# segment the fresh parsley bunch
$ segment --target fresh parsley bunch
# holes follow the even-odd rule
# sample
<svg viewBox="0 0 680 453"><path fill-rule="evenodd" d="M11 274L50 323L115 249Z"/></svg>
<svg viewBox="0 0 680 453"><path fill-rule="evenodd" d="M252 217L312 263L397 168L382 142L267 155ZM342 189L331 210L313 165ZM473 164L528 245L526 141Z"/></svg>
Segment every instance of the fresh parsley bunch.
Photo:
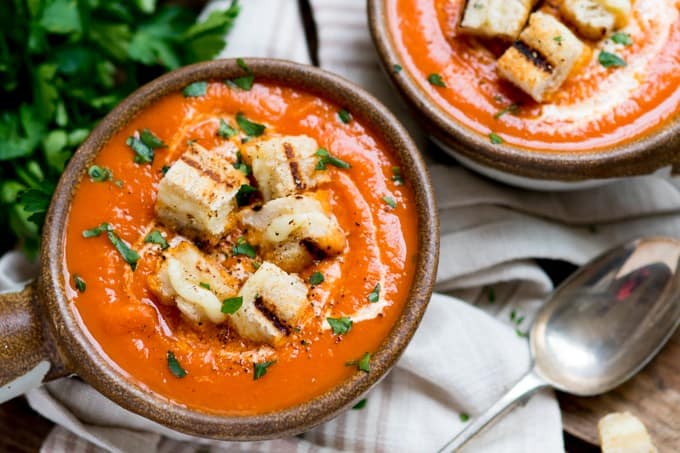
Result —
<svg viewBox="0 0 680 453"><path fill-rule="evenodd" d="M156 0L7 0L0 3L0 252L14 246L18 241L30 255L35 256L39 247L40 231L47 207L60 174L74 151L100 119L133 90L166 71L189 63L213 58L225 45L224 38L238 14L239 7L236 0L225 11L215 11L200 23L196 23L197 11L178 5L156 6Z"/></svg>

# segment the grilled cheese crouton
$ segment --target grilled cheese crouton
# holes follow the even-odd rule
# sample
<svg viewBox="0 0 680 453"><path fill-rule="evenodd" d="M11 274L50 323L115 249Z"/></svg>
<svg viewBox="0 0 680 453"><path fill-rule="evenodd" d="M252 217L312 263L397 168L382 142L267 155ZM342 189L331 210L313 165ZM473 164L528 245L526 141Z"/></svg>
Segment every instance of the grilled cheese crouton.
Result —
<svg viewBox="0 0 680 453"><path fill-rule="evenodd" d="M248 160L252 167L253 175L256 180L265 201L286 196L313 189L319 184L328 181L329 177L325 172L320 172L315 169L319 159L315 154L319 148L315 140L307 136L292 136L276 137L265 140L250 142L243 148L244 157Z"/></svg>
<svg viewBox="0 0 680 453"><path fill-rule="evenodd" d="M460 30L465 33L485 37L497 37L512 40L516 39L525 24L533 6L535 0L468 0L463 15L460 25Z"/></svg>
<svg viewBox="0 0 680 453"><path fill-rule="evenodd" d="M160 181L155 209L158 217L162 222L178 230L193 236L201 235L203 239L218 239L231 224L230 214L237 206L235 197L240 187L248 182L244 174L232 166L230 150L224 147L208 150L197 144L193 144L172 166Z"/></svg>
<svg viewBox="0 0 680 453"><path fill-rule="evenodd" d="M189 242L182 242L175 246L170 248L163 253L163 260L159 265L156 273L149 278L149 286L153 293L165 304L175 304L186 317L196 322L204 322L223 323L227 316L221 312L221 300L233 296L237 291L237 282L220 265L204 254Z"/></svg>
<svg viewBox="0 0 680 453"><path fill-rule="evenodd" d="M336 255L344 251L346 244L345 234L328 208L325 192L319 192L315 195L308 194L291 196L269 201L259 209L244 210L241 214L241 222L249 232L249 240L259 246L266 258L289 272L298 272L311 264L313 260Z"/></svg>
<svg viewBox="0 0 680 453"><path fill-rule="evenodd" d="M601 419L598 424L601 448L603 453L656 453L657 449L653 444L649 435L644 425L635 417L626 411L625 413L611 413Z"/></svg>
<svg viewBox="0 0 680 453"><path fill-rule="evenodd" d="M307 288L303 281L297 275L289 274L270 262L264 261L256 272L248 279L241 289L239 294L242 298L242 306L237 312L230 316L230 322L239 335L252 341L274 345L279 343L290 334L300 316L307 305Z"/></svg>
<svg viewBox="0 0 680 453"><path fill-rule="evenodd" d="M518 40L501 56L497 63L497 68L501 76L513 83L527 93L538 102L542 102L547 96L561 86L585 50L584 44L565 26L561 22L551 15L540 12L531 14L528 25L521 33Z"/></svg>
<svg viewBox="0 0 680 453"><path fill-rule="evenodd" d="M573 25L579 34L589 39L596 40L600 39L611 32L615 24L615 16L611 13L597 0L563 0L560 6L560 11L566 20Z"/></svg>
<svg viewBox="0 0 680 453"><path fill-rule="evenodd" d="M614 16L615 20L615 28L622 28L627 25L631 14L631 0L597 0L606 10Z"/></svg>

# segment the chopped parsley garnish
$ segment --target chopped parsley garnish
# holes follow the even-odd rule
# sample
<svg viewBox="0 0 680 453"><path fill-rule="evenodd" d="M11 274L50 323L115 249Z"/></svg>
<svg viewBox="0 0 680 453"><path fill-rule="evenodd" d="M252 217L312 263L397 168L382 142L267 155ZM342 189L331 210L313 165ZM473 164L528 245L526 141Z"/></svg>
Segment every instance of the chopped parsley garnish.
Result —
<svg viewBox="0 0 680 453"><path fill-rule="evenodd" d="M148 129L144 129L139 134L139 138L132 136L126 140L126 144L134 151L135 154L134 163L145 163L152 164L154 157L154 150L157 149L166 147L168 146Z"/></svg>
<svg viewBox="0 0 680 453"><path fill-rule="evenodd" d="M73 279L77 290L81 293L85 292L86 288L86 283L79 275L75 274L74 273Z"/></svg>
<svg viewBox="0 0 680 453"><path fill-rule="evenodd" d="M185 97L197 97L204 96L207 91L207 82L203 81L199 81L191 84L185 87L182 92Z"/></svg>
<svg viewBox="0 0 680 453"><path fill-rule="evenodd" d="M157 230L153 230L146 235L144 239L144 243L150 243L159 245L162 250L166 250L170 246L166 240L163 236L161 232Z"/></svg>
<svg viewBox="0 0 680 453"><path fill-rule="evenodd" d="M232 253L235 255L243 255L247 256L251 258L256 258L256 252L254 247L246 241L242 236L237 239L237 244L232 247Z"/></svg>
<svg viewBox="0 0 680 453"><path fill-rule="evenodd" d="M256 188L247 184L243 184L239 189L236 196L237 205L240 207L248 205L252 199L253 195L258 192Z"/></svg>
<svg viewBox="0 0 680 453"><path fill-rule="evenodd" d="M520 109L519 105L515 103L511 103L513 104L510 104L506 107L502 109L495 114L494 115L494 119L498 119L507 113L513 114L514 115L518 113Z"/></svg>
<svg viewBox="0 0 680 453"><path fill-rule="evenodd" d="M516 328L515 331L518 337L523 338L528 338L529 334L528 332L524 332L522 331L518 328Z"/></svg>
<svg viewBox="0 0 680 453"><path fill-rule="evenodd" d="M179 378L183 378L188 374L179 363L172 351L167 351L167 361L168 367L170 371L175 377Z"/></svg>
<svg viewBox="0 0 680 453"><path fill-rule="evenodd" d="M224 81L228 84L236 86L241 89L245 91L249 91L252 87L254 82L254 76L252 72L243 59L239 58L237 60L237 64L247 75Z"/></svg>
<svg viewBox="0 0 680 453"><path fill-rule="evenodd" d="M626 67L626 62L622 58L615 54L603 50L599 52L598 59L599 63L605 68L616 67Z"/></svg>
<svg viewBox="0 0 680 453"><path fill-rule="evenodd" d="M519 329L520 326L525 319L525 316L521 316L517 314L517 312L513 309L510 313L510 319L516 326L515 331L518 336L522 338L524 338L528 337L528 332L524 332Z"/></svg>
<svg viewBox="0 0 680 453"><path fill-rule="evenodd" d="M503 139L497 134L493 132L492 131L489 135L490 142L493 144L501 144L503 143Z"/></svg>
<svg viewBox="0 0 680 453"><path fill-rule="evenodd" d="M459 414L459 418L461 422L467 422L469 419L470 418L468 414L463 412Z"/></svg>
<svg viewBox="0 0 680 453"><path fill-rule="evenodd" d="M393 72L396 74L402 71L402 66L398 64L394 64L393 67Z"/></svg>
<svg viewBox="0 0 680 453"><path fill-rule="evenodd" d="M211 287L209 283L205 282L199 282L199 286L205 289L210 290L211 290Z"/></svg>
<svg viewBox="0 0 680 453"><path fill-rule="evenodd" d="M107 235L110 241L121 255L125 261L129 264L133 272L136 268L137 263L140 258L139 254L134 250L130 248L128 244L117 236L116 233L111 230L107 230Z"/></svg>
<svg viewBox="0 0 680 453"><path fill-rule="evenodd" d="M368 373L370 370L370 363L371 355L369 352L365 352L363 356L359 360L355 360L346 362L345 366L356 366L358 370L363 371Z"/></svg>
<svg viewBox="0 0 680 453"><path fill-rule="evenodd" d="M360 410L364 408L366 406L367 400L365 399L361 399L357 404L352 407L352 409L356 410Z"/></svg>
<svg viewBox="0 0 680 453"><path fill-rule="evenodd" d="M166 148L167 146L161 139L148 129L144 128L140 134L140 138L143 143L149 147L153 149Z"/></svg>
<svg viewBox="0 0 680 453"><path fill-rule="evenodd" d="M628 33L622 32L615 32L611 37L611 39L614 43L619 44L626 46L629 46L633 44L632 36Z"/></svg>
<svg viewBox="0 0 680 453"><path fill-rule="evenodd" d="M241 307L243 303L243 299L242 296L237 296L236 297L226 298L222 303L221 312L227 314L233 314L237 312Z"/></svg>
<svg viewBox="0 0 680 453"><path fill-rule="evenodd" d="M309 279L310 284L313 286L317 286L324 282L324 277L322 273L317 271L312 273Z"/></svg>
<svg viewBox="0 0 680 453"><path fill-rule="evenodd" d="M88 174L93 182L104 182L110 180L112 177L112 173L110 169L96 165L93 165L88 168Z"/></svg>
<svg viewBox="0 0 680 453"><path fill-rule="evenodd" d="M85 238L97 237L106 232L108 238L123 258L130 266L133 271L136 269L136 265L140 257L138 253L129 247L129 246L126 242L119 238L108 223L103 223L96 227L83 231L81 235Z"/></svg>
<svg viewBox="0 0 680 453"><path fill-rule="evenodd" d="M247 176L251 174L251 169L243 160L240 151L236 151L236 162L234 163L234 167L243 173Z"/></svg>
<svg viewBox="0 0 680 453"><path fill-rule="evenodd" d="M342 110L338 111L338 116L341 121L345 124L347 124L351 121L351 117L350 113L346 110L344 109L340 109Z"/></svg>
<svg viewBox="0 0 680 453"><path fill-rule="evenodd" d="M172 167L168 165L164 165L161 169L161 174L165 176L170 169Z"/></svg>
<svg viewBox="0 0 680 453"><path fill-rule="evenodd" d="M339 335L346 334L352 329L353 321L348 317L334 318L328 317L327 321L331 328L334 334Z"/></svg>
<svg viewBox="0 0 680 453"><path fill-rule="evenodd" d="M315 170L325 170L327 167L327 165L332 165L339 168L346 169L351 168L351 164L331 155L328 150L324 148L320 148L314 153L319 159L316 165Z"/></svg>
<svg viewBox="0 0 680 453"><path fill-rule="evenodd" d="M98 226L85 230L81 233L84 238L89 238L96 237L100 235L104 232L109 231L111 228L109 224L107 223L103 223Z"/></svg>
<svg viewBox="0 0 680 453"><path fill-rule="evenodd" d="M401 171L400 167L396 166L395 166L393 167L392 168L392 181L393 181L395 185L399 186L404 184L404 180Z"/></svg>
<svg viewBox="0 0 680 453"><path fill-rule="evenodd" d="M392 197L388 195L386 197L385 195L382 199L390 208L394 209L397 207L397 203L396 200Z"/></svg>
<svg viewBox="0 0 680 453"><path fill-rule="evenodd" d="M234 128L229 125L224 119L220 119L220 122L219 127L217 132L218 136L222 137L227 139L237 135L238 131Z"/></svg>
<svg viewBox="0 0 680 453"><path fill-rule="evenodd" d="M483 4L479 3L474 3L473 6L473 8L478 9L483 9Z"/></svg>
<svg viewBox="0 0 680 453"><path fill-rule="evenodd" d="M263 134L265 130L265 125L249 121L242 112L237 112L236 119L237 123L241 129L247 136L251 137L255 137L259 136Z"/></svg>
<svg viewBox="0 0 680 453"><path fill-rule="evenodd" d="M562 43L563 41L563 37L560 35L553 37L553 40L558 43Z"/></svg>
<svg viewBox="0 0 680 453"><path fill-rule="evenodd" d="M262 377L267 373L267 369L271 366L277 362L275 361L265 361L267 362L255 363L254 364L254 374L253 379L256 380L260 379Z"/></svg>
<svg viewBox="0 0 680 453"><path fill-rule="evenodd" d="M379 282L378 284L376 284L373 290L367 297L368 301L372 303L376 303L379 301L381 286Z"/></svg>
<svg viewBox="0 0 680 453"><path fill-rule="evenodd" d="M434 73L430 74L429 74L427 78L428 82L434 86L441 87L446 87L446 85L442 78L440 74Z"/></svg>

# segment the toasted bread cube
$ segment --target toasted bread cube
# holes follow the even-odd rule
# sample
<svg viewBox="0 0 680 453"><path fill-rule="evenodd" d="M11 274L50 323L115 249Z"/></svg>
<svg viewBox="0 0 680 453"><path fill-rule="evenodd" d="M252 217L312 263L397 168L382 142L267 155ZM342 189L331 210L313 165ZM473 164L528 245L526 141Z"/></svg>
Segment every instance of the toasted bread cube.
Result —
<svg viewBox="0 0 680 453"><path fill-rule="evenodd" d="M185 241L165 251L155 274L151 275L148 281L150 288L162 303L176 305L183 315L195 322L223 323L228 315L221 313L221 300L234 296L237 292L237 282L217 263L190 243Z"/></svg>
<svg viewBox="0 0 680 453"><path fill-rule="evenodd" d="M252 166L253 175L263 196L266 201L314 189L319 184L328 181L329 177L326 172L322 172L315 169L319 159L315 154L319 148L315 140L307 136L287 136L270 138L265 140L250 142L243 147L244 156Z"/></svg>
<svg viewBox="0 0 680 453"><path fill-rule="evenodd" d="M601 448L603 453L657 453L657 449L653 444L649 435L645 427L641 421L628 412L622 413L611 413L601 419L598 424Z"/></svg>
<svg viewBox="0 0 680 453"><path fill-rule="evenodd" d="M249 231L249 240L253 243L259 245L265 257L288 272L299 272L312 263L313 259L321 259L328 256L334 256L343 252L346 246L345 234L330 211L326 192L319 192L315 194L308 194L285 197L267 202L258 210L244 210L241 214L241 222Z"/></svg>
<svg viewBox="0 0 680 453"><path fill-rule="evenodd" d="M560 11L564 18L575 27L578 33L588 39L597 40L602 38L608 34L613 30L615 23L615 16L611 13L597 0L563 0L560 6Z"/></svg>
<svg viewBox="0 0 680 453"><path fill-rule="evenodd" d="M237 206L235 197L240 187L248 182L244 174L233 167L231 151L235 150L235 146L230 150L224 147L208 150L197 144L193 144L172 166L160 181L155 209L158 217L162 222L186 234L209 240L219 238L231 224L230 214Z"/></svg>
<svg viewBox="0 0 680 453"><path fill-rule="evenodd" d="M625 27L628 23L632 12L631 0L598 0L599 3L609 12L614 15L615 19L615 28L621 28Z"/></svg>
<svg viewBox="0 0 680 453"><path fill-rule="evenodd" d="M497 63L497 68L501 76L513 83L527 93L538 102L542 102L550 94L559 88L567 78L573 67L577 63L585 49L584 45L569 29L553 16L539 11L531 15L528 26L522 31L518 40L501 57Z"/></svg>
<svg viewBox="0 0 680 453"><path fill-rule="evenodd" d="M306 284L296 275L287 273L272 263L264 261L258 269L246 282L239 293L243 300L241 308L230 317L230 322L239 335L252 341L274 345L279 344L284 338L290 334L308 302Z"/></svg>
<svg viewBox="0 0 680 453"><path fill-rule="evenodd" d="M460 30L468 34L486 37L496 37L508 40L513 40L517 38L525 24L533 6L535 0L468 0L463 15L460 25Z"/></svg>

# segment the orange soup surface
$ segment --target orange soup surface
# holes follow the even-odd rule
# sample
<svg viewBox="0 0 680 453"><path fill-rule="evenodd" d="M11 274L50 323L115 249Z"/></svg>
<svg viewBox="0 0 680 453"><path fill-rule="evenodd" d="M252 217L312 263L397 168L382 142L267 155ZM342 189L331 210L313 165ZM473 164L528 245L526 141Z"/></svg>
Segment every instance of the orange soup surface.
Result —
<svg viewBox="0 0 680 453"><path fill-rule="evenodd" d="M105 178L83 175L74 197L66 228L66 288L87 330L110 360L144 387L188 407L226 414L257 414L289 407L321 394L359 371L356 360L377 349L399 316L412 283L417 247L417 225L414 197L408 181L402 181L395 156L360 119L339 115L341 108L312 94L258 80L248 92L220 82L209 82L204 96L186 97L181 93L169 94L146 108L112 137L92 163L111 173ZM157 270L163 251L160 244L144 241L151 231L158 231L170 244L182 239L175 229L158 221L154 210L159 182L167 170L193 143L210 150L230 141L240 148L244 142L279 135L305 135L314 139L333 156L352 165L347 169L328 164L324 170L331 178L318 188L328 193L330 208L348 241L343 254L314 261L298 275L308 287L308 303L303 321L293 326L284 343L274 346L243 340L226 324L192 323L174 305L161 303L149 287L149 278ZM198 247L213 255L224 269L239 265L247 272L255 272L262 259L231 253L235 234L230 234L218 250L197 242ZM135 162L135 154L125 141L147 128L166 145L155 149L152 163ZM106 232L84 238L83 232L108 222L110 230L140 256L134 271ZM248 137L234 117L240 112L247 120L267 126L262 137ZM346 316L355 320L348 333L336 334L326 319ZM186 376L178 377L167 356L170 351ZM264 364L265 373L255 379L255 364ZM321 273L324 282L311 284L313 273ZM217 133L226 123L236 135Z"/></svg>
<svg viewBox="0 0 680 453"><path fill-rule="evenodd" d="M547 102L539 104L510 83L500 78L496 70L496 61L509 45L495 40L482 40L461 34L458 27L466 0L396 0L386 2L388 26L401 61L393 63L402 65L406 76L411 76L419 88L456 121L484 136L495 133L506 143L529 149L587 152L632 140L645 135L677 116L680 106L680 3L676 0L635 0L628 26L616 31L631 35L632 45L616 44L609 38L598 42L583 40L587 47L586 54L567 80ZM597 61L601 49L614 53L625 60L627 66L606 68ZM446 87L439 87L427 82L430 74L440 74ZM553 13L557 10L546 0L541 8Z"/></svg>

